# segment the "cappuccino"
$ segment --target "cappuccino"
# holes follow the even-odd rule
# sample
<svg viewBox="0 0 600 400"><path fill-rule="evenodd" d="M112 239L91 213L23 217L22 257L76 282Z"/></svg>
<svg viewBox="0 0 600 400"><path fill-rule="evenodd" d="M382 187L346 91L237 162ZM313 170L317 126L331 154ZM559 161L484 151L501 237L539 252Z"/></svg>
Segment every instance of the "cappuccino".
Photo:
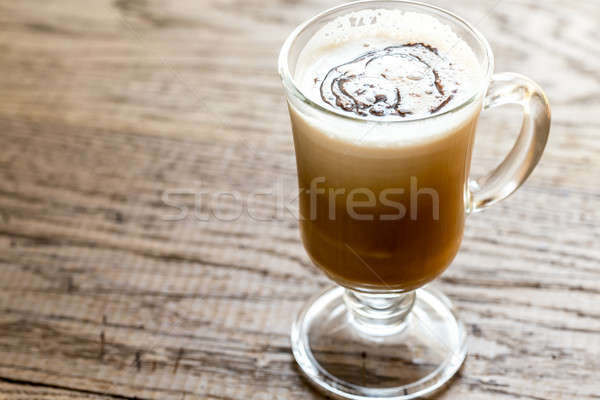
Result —
<svg viewBox="0 0 600 400"><path fill-rule="evenodd" d="M293 79L308 102L289 103L293 130L300 189L300 222L303 242L312 260L338 283L354 289L390 290L412 290L437 277L450 263L456 254L462 238L466 207L466 187L475 128L481 104L480 90L484 80L477 58L469 46L442 22L428 15L397 10L373 10L354 12L335 19L316 32L300 52Z"/></svg>

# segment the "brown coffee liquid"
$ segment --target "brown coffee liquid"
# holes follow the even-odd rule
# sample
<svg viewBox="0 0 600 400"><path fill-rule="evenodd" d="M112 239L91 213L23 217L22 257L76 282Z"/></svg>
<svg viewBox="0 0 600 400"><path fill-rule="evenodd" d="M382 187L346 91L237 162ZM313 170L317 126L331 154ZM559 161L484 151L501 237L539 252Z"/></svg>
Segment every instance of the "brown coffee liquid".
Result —
<svg viewBox="0 0 600 400"><path fill-rule="evenodd" d="M457 253L462 238L465 215L465 188L476 120L476 115L463 127L434 142L405 149L372 149L368 152L353 144L342 144L330 137L315 137L314 131L295 110L291 109L300 189L300 226L304 245L313 262L337 282L348 287L382 290L409 290L417 288L432 280L445 270ZM394 193L384 197L405 207L404 218L386 220L387 215L400 216L397 205L387 206L380 201L381 192L389 188L404 189L404 194ZM347 200L350 195L356 201L367 201L367 196L359 191L366 187L376 197L376 206L347 208ZM313 179L320 182L315 188L323 190L311 198L310 189ZM364 216L372 215L372 220L357 219L355 215ZM436 213L435 200L430 189L434 190L438 197ZM412 189L413 203L411 205L411 179L417 183ZM351 195L352 189L360 192ZM332 190L338 193L332 197Z"/></svg>

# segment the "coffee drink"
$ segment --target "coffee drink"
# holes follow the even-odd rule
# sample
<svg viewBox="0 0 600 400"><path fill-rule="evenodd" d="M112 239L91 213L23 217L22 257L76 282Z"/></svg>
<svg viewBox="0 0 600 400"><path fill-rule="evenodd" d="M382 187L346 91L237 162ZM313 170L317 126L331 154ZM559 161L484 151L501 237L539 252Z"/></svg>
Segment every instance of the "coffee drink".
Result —
<svg viewBox="0 0 600 400"><path fill-rule="evenodd" d="M466 187L475 128L481 104L483 73L471 48L445 24L429 15L393 10L363 10L336 18L313 35L300 54L294 73L294 80L307 102L289 103L297 159L300 193L300 222L303 242L312 260L339 284L355 289L411 291L436 277L450 264L456 254L462 238L467 202Z"/></svg>
<svg viewBox="0 0 600 400"><path fill-rule="evenodd" d="M441 274L457 255L467 214L481 211L510 195L525 181L540 159L550 129L550 108L542 89L530 79L517 73L494 73L492 50L484 37L469 23L438 7L407 0L359 0L326 10L298 26L283 44L277 63L288 103L293 132L299 183L300 229L303 243L312 261L337 284L311 299L299 312L292 327L290 341L296 363L310 383L334 399L410 399L427 397L447 382L460 367L467 353L467 331L447 297L425 285ZM477 120L484 104L486 110L506 104L521 106L523 117L518 139L505 159L492 171L476 179L468 178Z"/></svg>

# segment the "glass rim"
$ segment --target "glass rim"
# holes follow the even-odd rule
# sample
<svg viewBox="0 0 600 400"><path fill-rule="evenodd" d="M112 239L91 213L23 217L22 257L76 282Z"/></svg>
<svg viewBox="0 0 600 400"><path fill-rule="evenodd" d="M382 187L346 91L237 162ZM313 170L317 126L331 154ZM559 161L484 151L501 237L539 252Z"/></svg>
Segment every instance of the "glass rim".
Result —
<svg viewBox="0 0 600 400"><path fill-rule="evenodd" d="M304 103L317 110L333 116L355 121L366 123L378 122L383 123L407 123L436 118L458 111L473 103L487 88L494 70L494 56L488 41L478 29L464 19L453 13L442 8L418 1L408 0L359 0L332 7L321 12L297 26L286 39L280 51L278 61L278 71L286 91L294 96ZM483 48L487 65L486 71L479 89L475 91L473 95L466 100L438 114L415 118L397 119L388 119L382 120L375 117L362 117L346 114L341 111L326 107L312 100L299 89L289 69L288 54L296 38L309 26L321 18L331 13L368 3L403 4L419 7L437 12L445 15L461 25L474 36Z"/></svg>

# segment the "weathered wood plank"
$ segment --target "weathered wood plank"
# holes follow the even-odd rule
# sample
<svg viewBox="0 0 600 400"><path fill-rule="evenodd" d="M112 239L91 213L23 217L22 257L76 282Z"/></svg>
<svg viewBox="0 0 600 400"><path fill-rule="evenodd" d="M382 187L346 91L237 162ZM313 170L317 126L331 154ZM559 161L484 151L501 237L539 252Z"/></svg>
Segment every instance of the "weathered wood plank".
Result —
<svg viewBox="0 0 600 400"><path fill-rule="evenodd" d="M123 396L113 395L101 395L79 390L73 390L65 389L54 386L42 385L3 379L0 382L0 397L4 400L29 400L33 399L40 400L100 400L123 399Z"/></svg>
<svg viewBox="0 0 600 400"><path fill-rule="evenodd" d="M292 200L296 183L293 144L275 64L280 43L296 24L334 2L303 1L299 3L219 0L213 2L109 1L82 3L74 0L0 2L0 90L0 290L0 377L117 396L156 399L293 399L320 398L300 379L289 350L288 332L295 313L309 296L329 283L311 265L300 244L296 220L275 195L249 197L253 192L276 189ZM551 138L541 164L524 187L509 200L483 214L470 217L461 253L437 285L454 300L470 330L470 355L457 380L439 397L469 399L598 399L597 372L600 368L600 247L600 161L598 157L600 42L597 29L600 7L597 2L579 0L575 8L561 1L436 1L470 19L488 36L497 56L497 71L513 70L530 75L546 89L554 109ZM483 115L473 170L476 175L492 167L510 147L517 122L511 109ZM86 394L36 387L11 389L1 384L0 397L85 398ZM182 221L170 218L179 211L163 201L164 192L182 190L205 191L197 208L190 193L171 197L190 211ZM213 197L222 191L238 191L239 199Z"/></svg>

